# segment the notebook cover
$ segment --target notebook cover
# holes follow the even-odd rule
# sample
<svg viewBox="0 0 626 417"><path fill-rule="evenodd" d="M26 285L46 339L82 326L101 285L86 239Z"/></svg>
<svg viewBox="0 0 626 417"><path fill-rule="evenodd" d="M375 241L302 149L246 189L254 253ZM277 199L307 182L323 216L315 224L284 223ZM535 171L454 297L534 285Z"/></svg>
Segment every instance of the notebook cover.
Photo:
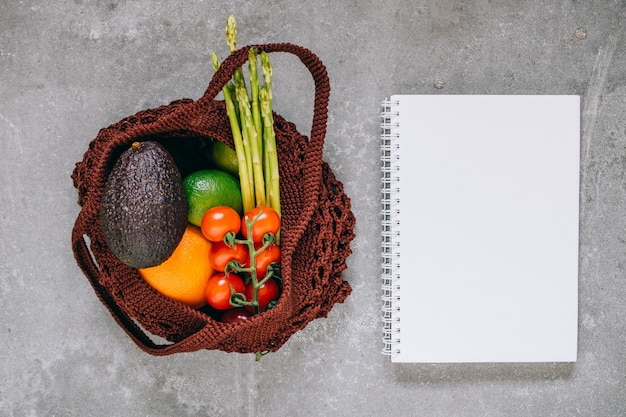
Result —
<svg viewBox="0 0 626 417"><path fill-rule="evenodd" d="M580 101L578 96L491 96L449 95L421 96L392 96L391 101L397 103L397 132L399 148L399 288L394 321L399 320L399 342L392 354L393 362L570 362L576 360L578 316L578 260Z"/></svg>

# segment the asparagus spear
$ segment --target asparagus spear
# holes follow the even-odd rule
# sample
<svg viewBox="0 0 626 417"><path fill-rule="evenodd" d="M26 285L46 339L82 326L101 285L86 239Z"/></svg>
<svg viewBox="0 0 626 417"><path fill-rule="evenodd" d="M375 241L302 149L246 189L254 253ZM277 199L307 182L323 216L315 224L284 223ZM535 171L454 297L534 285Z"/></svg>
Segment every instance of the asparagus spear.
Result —
<svg viewBox="0 0 626 417"><path fill-rule="evenodd" d="M236 88L236 96L240 106L241 124L244 135L246 147L249 152L245 157L251 161L254 192L256 206L266 205L265 187L261 154L259 147L259 143L256 130L254 124L249 99L245 89L237 85Z"/></svg>
<svg viewBox="0 0 626 417"><path fill-rule="evenodd" d="M266 192L269 206L273 208L280 214L280 195L279 180L278 161L273 124L272 105L273 98L272 87L272 80L273 70L270 61L269 55L263 50L260 55L262 72L264 79L264 84L261 93L261 111L263 119L264 129L264 152L265 164L267 168L266 175Z"/></svg>
<svg viewBox="0 0 626 417"><path fill-rule="evenodd" d="M252 202L257 194L255 190L255 181L253 155L253 141L255 141L254 130L250 130L246 125L245 118L245 114L250 111L250 101L247 90L242 68L240 67L235 70L233 77L235 88L235 97L240 120L240 126L243 138L243 153L247 169L247 181L250 187L252 196ZM236 19L232 13L227 19L226 32L226 40L232 54L237 50L237 32ZM250 208L255 208L254 202ZM256 201L260 200L257 195ZM245 210L246 204L243 205Z"/></svg>
<svg viewBox="0 0 626 417"><path fill-rule="evenodd" d="M272 91L272 82L271 78L273 74L273 70L270 61L269 55L263 50L260 55L261 59L261 64L262 72L264 79L264 86L267 90L270 109L271 111L272 107L273 94Z"/></svg>
<svg viewBox="0 0 626 417"><path fill-rule="evenodd" d="M253 46L248 53L251 96L248 94L242 68L238 68L233 75L234 85L230 82L224 89L224 94L233 133L233 137L237 136L235 145L240 171L240 180L242 184L242 196L244 200L244 210L248 211L256 205L267 205L273 208L280 214L280 196L278 163L272 111L272 69L269 59L269 55L264 51L260 52L261 68L264 82L262 87L259 86L259 75L257 71L257 59L258 51ZM236 22L233 14L227 18L226 33L227 43L232 54L237 50L236 40L237 34Z"/></svg>
<svg viewBox="0 0 626 417"><path fill-rule="evenodd" d="M266 91L267 95L266 99L269 100L269 108L271 113L272 105L272 98L271 79L272 71L268 54L263 50L260 55L261 61L261 68L264 81L263 87ZM263 148L264 168L265 177L268 179L266 182L266 193L268 201L268 204L271 208L271 180L269 180L271 178L270 159L267 146L264 144ZM264 141L265 143L265 136Z"/></svg>
<svg viewBox="0 0 626 417"><path fill-rule="evenodd" d="M259 81L257 67L257 54L258 52L256 47L251 47L248 54L249 66L249 73L251 97L250 101L253 120L255 129L257 133L257 137L259 144L259 149L262 149L262 125L259 104Z"/></svg>
<svg viewBox="0 0 626 417"><path fill-rule="evenodd" d="M270 183L269 191L267 194L268 203L280 216L280 197L279 178L278 161L273 120L269 90L264 86L260 92L261 113L263 118L264 132L264 146L266 150L266 164L268 167L269 176L266 176L266 182Z"/></svg>
<svg viewBox="0 0 626 417"><path fill-rule="evenodd" d="M254 177L252 159L252 135L254 133L249 131L245 123L245 115L247 110L249 113L249 101L245 84L243 78L236 78L234 81L236 105L239 112L239 119L243 140L244 158L247 166L248 180L251 187L252 193L254 196Z"/></svg>
<svg viewBox="0 0 626 417"><path fill-rule="evenodd" d="M234 14L230 14L227 19L226 32L226 39L228 44L230 48L231 53L236 51L237 34L236 23L235 19Z"/></svg>
<svg viewBox="0 0 626 417"><path fill-rule="evenodd" d="M244 212L254 208L254 197L252 189L252 185L249 181L248 166L246 162L242 135L237 114L237 112L232 92L233 86L229 82L222 90L232 133L236 153L238 161L238 167ZM216 53L214 52L211 57L214 70L217 71L220 64Z"/></svg>
<svg viewBox="0 0 626 417"><path fill-rule="evenodd" d="M232 13L227 19L226 32L226 40L229 47L231 54L237 50L237 29L235 17ZM242 67L236 69L233 76L235 84L235 86L243 86L245 89L245 84Z"/></svg>

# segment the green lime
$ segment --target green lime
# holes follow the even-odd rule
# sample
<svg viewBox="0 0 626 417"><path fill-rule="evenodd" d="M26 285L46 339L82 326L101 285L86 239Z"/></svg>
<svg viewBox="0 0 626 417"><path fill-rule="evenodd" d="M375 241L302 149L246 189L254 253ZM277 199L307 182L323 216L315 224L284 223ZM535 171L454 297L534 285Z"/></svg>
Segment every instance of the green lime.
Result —
<svg viewBox="0 0 626 417"><path fill-rule="evenodd" d="M217 140L214 139L211 150L211 158L213 163L216 168L227 172L236 177L238 177L238 162L235 150L231 148L227 145Z"/></svg>
<svg viewBox="0 0 626 417"><path fill-rule="evenodd" d="M189 212L188 219L189 223L200 227L202 218L206 211L211 208L217 206L229 206L241 214L243 210L239 181L228 173L220 170L212 169L196 171L190 174L183 180L183 184L189 204Z"/></svg>

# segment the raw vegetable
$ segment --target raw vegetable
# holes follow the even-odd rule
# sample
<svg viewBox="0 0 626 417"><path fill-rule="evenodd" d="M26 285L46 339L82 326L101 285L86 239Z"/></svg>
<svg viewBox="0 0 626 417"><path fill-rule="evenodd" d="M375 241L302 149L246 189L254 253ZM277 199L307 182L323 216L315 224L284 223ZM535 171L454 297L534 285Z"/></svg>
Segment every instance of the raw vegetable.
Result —
<svg viewBox="0 0 626 417"><path fill-rule="evenodd" d="M124 151L115 163L108 177L103 191L101 207L99 213L103 234L108 247L121 261L134 268L149 268L160 264L171 256L184 234L187 223L188 204L180 173L171 154L159 143L152 141L134 143Z"/></svg>
<svg viewBox="0 0 626 417"><path fill-rule="evenodd" d="M255 261L254 267L256 271L257 278L264 278L267 273L269 268L277 268L277 265L280 263L281 251L279 246L273 244L268 246L264 249L259 251L264 245L258 244L254 246L258 251Z"/></svg>
<svg viewBox="0 0 626 417"><path fill-rule="evenodd" d="M201 229L204 236L211 242L225 242L233 244L236 236L240 229L241 225L239 214L235 210L228 206L217 206L210 209L203 215L201 223Z"/></svg>
<svg viewBox="0 0 626 417"><path fill-rule="evenodd" d="M240 268L246 266L249 257L247 249L242 243L234 243L232 247L224 242L214 242L209 253L209 258L214 269L218 271L225 272L237 271Z"/></svg>
<svg viewBox="0 0 626 417"><path fill-rule="evenodd" d="M257 206L270 206L280 215L280 196L278 163L272 109L272 69L268 54L264 52L259 53L255 47L250 47L248 55L248 65L250 93L248 90L242 68L236 70L231 81L222 90L233 137L234 146L237 156L244 211L247 212ZM227 20L226 31L226 40L231 52L237 51L237 28L234 16L230 15ZM220 65L217 56L214 52L211 59L216 72ZM261 77L258 71L259 55L261 63ZM263 78L263 85L259 82Z"/></svg>
<svg viewBox="0 0 626 417"><path fill-rule="evenodd" d="M235 309L226 310L222 316L221 315L220 321L226 323L236 323L247 320L253 315L250 312L243 308L233 308Z"/></svg>
<svg viewBox="0 0 626 417"><path fill-rule="evenodd" d="M223 241L216 241L212 244L209 254L209 259L213 268L222 273L215 275L222 278L234 275L243 280L248 289L246 294L239 286L228 287L216 278L211 277L207 286L207 300L214 308L223 309L245 307L256 314L265 310L269 301L276 301L280 293L280 287L277 280L280 280L280 265L281 254L280 247L275 244L275 236L279 231L280 225L278 215L273 209L266 207L256 207L241 218L242 228L233 240L226 237L233 232L224 232L232 228L232 219L222 216L214 216L212 212L207 212L202 224L210 224L212 228L219 231L216 236L222 235L226 236ZM268 300L265 294L269 292L270 287L273 300ZM228 299L228 305L220 304L224 299ZM275 282L263 287L270 280Z"/></svg>
<svg viewBox="0 0 626 417"><path fill-rule="evenodd" d="M252 184L249 177L248 166L241 128L239 125L239 118L234 96L235 92L234 84L230 81L222 90L233 138L233 141L237 157L241 191L244 212L247 212L254 204L253 190L251 188ZM219 67L219 61L216 54L212 53L212 61L215 72Z"/></svg>
<svg viewBox="0 0 626 417"><path fill-rule="evenodd" d="M206 298L208 303L214 308L218 310L226 310L232 308L231 301L235 294L242 294L245 290L245 285L243 280L240 276L233 274L217 273L209 278L206 288Z"/></svg>
<svg viewBox="0 0 626 417"><path fill-rule="evenodd" d="M249 235L252 241L256 243L262 242L267 234L277 235L279 233L280 225L280 217L276 211L269 207L259 206L247 212L242 219L241 229L243 236L247 239Z"/></svg>
<svg viewBox="0 0 626 417"><path fill-rule="evenodd" d="M279 296L279 287L277 282L273 279L268 279L256 288L250 282L246 287L245 293L247 298L251 299L255 297L258 299L258 306L254 307L250 305L246 306L247 311L253 312L255 308L260 312L265 311L271 303L276 301ZM256 290L256 295L254 294Z"/></svg>

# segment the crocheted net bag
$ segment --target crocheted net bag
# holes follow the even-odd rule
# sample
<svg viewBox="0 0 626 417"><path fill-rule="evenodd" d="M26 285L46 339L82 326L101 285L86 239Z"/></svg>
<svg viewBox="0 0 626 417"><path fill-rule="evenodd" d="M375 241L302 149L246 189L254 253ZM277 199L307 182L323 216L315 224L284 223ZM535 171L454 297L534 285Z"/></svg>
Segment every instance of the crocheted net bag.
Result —
<svg viewBox="0 0 626 417"><path fill-rule="evenodd" d="M190 141L210 138L234 146L224 103L216 97L235 71L247 61L249 46L234 52L220 66L202 97L198 100L182 99L168 105L142 111L101 130L90 143L82 161L77 163L72 175L81 208L72 232L72 247L77 263L93 287L96 294L117 322L141 349L153 355L164 355L208 349L246 353L278 350L292 335L316 318L326 317L335 303L343 302L351 291L350 285L341 278L354 234L355 219L351 210L350 199L326 162L322 160L322 151L326 133L327 109L330 87L326 69L320 60L306 48L287 43L256 45L257 49L268 53L285 52L297 56L310 72L315 83L314 111L310 139L299 133L294 125L275 113L275 126L279 163L281 198L281 240L282 292L276 306L243 322L232 324L218 322L209 315L163 296L154 290L142 279L137 271L118 260L106 245L98 216L105 182L116 159L132 142L147 140Z"/></svg>

